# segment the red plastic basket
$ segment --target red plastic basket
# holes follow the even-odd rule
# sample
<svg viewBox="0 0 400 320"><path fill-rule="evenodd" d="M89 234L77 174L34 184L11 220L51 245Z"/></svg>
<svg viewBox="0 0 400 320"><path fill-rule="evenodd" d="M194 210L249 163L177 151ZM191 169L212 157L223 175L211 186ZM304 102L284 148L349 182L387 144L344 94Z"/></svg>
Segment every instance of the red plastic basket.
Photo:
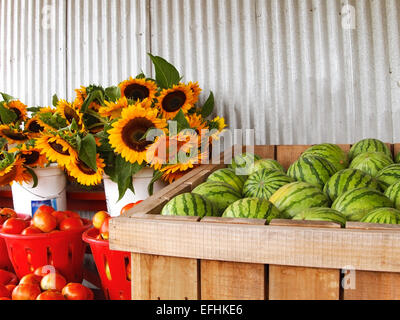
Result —
<svg viewBox="0 0 400 320"><path fill-rule="evenodd" d="M14 272L13 266L11 261L9 258L6 243L4 239L0 237L0 269L3 269L9 271ZM32 217L28 215L18 214L17 213L17 217L28 221ZM0 230L2 227L3 223L0 224Z"/></svg>
<svg viewBox="0 0 400 320"><path fill-rule="evenodd" d="M47 265L52 265L65 277L68 282L82 282L83 278L83 262L87 244L81 240L83 232L90 228L92 224L90 220L83 219L84 223L83 227L75 230L31 235L17 235L0 233L0 237L4 239L7 247L8 255L11 261L16 274L20 278L29 273L33 272L36 268Z"/></svg>
<svg viewBox="0 0 400 320"><path fill-rule="evenodd" d="M127 273L127 269L130 264L130 253L126 252L110 250L108 241L96 239L99 233L98 229L92 228L83 233L82 239L89 244L92 252L93 256L100 278L102 284L102 288L105 296L108 300L131 300L131 282L128 278ZM107 274L106 270L107 264L109 272Z"/></svg>

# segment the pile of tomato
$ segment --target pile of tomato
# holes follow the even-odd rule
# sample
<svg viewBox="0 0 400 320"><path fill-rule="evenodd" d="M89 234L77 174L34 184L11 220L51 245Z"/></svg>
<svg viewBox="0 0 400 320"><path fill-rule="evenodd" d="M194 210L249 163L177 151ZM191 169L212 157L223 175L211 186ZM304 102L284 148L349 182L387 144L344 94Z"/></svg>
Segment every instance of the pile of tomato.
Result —
<svg viewBox="0 0 400 320"><path fill-rule="evenodd" d="M38 268L32 273L26 275L19 280L16 275L10 272L0 269L0 300L93 300L94 296L93 291L89 288L79 283L67 283L66 279L52 266L44 266Z"/></svg>
<svg viewBox="0 0 400 320"><path fill-rule="evenodd" d="M0 224L3 223L1 232L9 234L13 234L30 235L44 233L49 233L72 230L79 229L84 226L84 221L77 212L71 211L57 211L50 206L42 205L36 211L32 219L27 220L22 218L19 218L14 210L6 208L0 210Z"/></svg>

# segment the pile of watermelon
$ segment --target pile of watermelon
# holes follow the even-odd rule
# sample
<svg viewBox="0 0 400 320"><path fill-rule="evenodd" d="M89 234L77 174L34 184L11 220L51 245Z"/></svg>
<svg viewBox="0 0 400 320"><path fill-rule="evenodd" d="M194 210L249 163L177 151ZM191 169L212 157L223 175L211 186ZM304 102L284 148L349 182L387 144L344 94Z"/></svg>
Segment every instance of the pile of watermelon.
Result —
<svg viewBox="0 0 400 320"><path fill-rule="evenodd" d="M266 219L268 224L272 219L282 219L332 221L345 226L346 221L356 221L372 223L400 224L400 153L394 157L385 143L376 139L365 139L354 144L348 153L336 145L327 143L313 146L306 150L287 170L274 159L262 159L258 156L250 153L244 153L236 156L228 167L214 172L190 193L180 194L165 205L161 213L163 215L200 216L199 217L209 216L237 218Z"/></svg>

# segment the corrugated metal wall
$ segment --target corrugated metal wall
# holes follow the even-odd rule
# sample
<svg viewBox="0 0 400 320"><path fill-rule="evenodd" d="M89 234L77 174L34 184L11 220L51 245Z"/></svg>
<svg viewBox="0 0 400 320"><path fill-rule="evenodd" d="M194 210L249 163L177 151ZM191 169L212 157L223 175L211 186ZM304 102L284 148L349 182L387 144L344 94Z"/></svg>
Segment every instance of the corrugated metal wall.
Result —
<svg viewBox="0 0 400 320"><path fill-rule="evenodd" d="M53 93L69 99L73 98L75 88L93 83L104 85L115 84L142 70L151 73L147 52L163 56L177 66L187 81L198 80L206 93L211 89L216 94L217 113L225 116L231 128L256 128L256 144L303 144L325 142L350 143L365 137L375 137L390 142L400 142L400 129L397 123L400 110L400 0L123 0L63 0L55 1L33 0L0 0L0 89L17 96L30 104L49 104ZM54 5L55 25L46 29L46 5Z"/></svg>

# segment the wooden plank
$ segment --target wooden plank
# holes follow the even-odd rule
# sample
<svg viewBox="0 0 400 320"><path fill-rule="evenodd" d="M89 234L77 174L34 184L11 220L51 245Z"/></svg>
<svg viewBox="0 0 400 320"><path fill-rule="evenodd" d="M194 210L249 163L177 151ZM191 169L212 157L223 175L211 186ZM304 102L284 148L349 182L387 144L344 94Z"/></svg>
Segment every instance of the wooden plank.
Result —
<svg viewBox="0 0 400 320"><path fill-rule="evenodd" d="M346 152L349 152L350 148L351 150L351 145L349 144L337 144L340 148Z"/></svg>
<svg viewBox="0 0 400 320"><path fill-rule="evenodd" d="M298 145L294 146L284 145L277 146L276 160L286 169L288 169L291 164L297 160L304 151L308 149L312 145Z"/></svg>
<svg viewBox="0 0 400 320"><path fill-rule="evenodd" d="M400 144L398 143L397 143L393 145L393 154L395 158L399 152L400 154Z"/></svg>
<svg viewBox="0 0 400 320"><path fill-rule="evenodd" d="M117 217L110 221L110 248L114 250L199 259L251 263L324 268L341 269L349 265L358 270L373 271L400 272L400 265L397 260L400 255L400 233L389 230L366 230L299 227L225 224L170 221L154 221L149 219Z"/></svg>
<svg viewBox="0 0 400 320"><path fill-rule="evenodd" d="M326 221L318 221L298 220L276 219L272 219L269 225L272 226L279 226L298 227L319 228L341 228L340 224L334 222Z"/></svg>
<svg viewBox="0 0 400 320"><path fill-rule="evenodd" d="M340 269L308 268L293 266L269 265L269 300L339 300L340 286ZM294 228L307 226L308 227L315 227L340 228L340 224L331 225L316 221L293 221L289 224ZM280 223L284 226L288 225L286 221L282 220L274 220L274 226Z"/></svg>
<svg viewBox="0 0 400 320"><path fill-rule="evenodd" d="M266 223L266 219L255 219L239 218L235 218L215 217L205 217L200 221L203 222L211 223L228 224L232 224L241 225L239 224L246 225L265 225Z"/></svg>
<svg viewBox="0 0 400 320"><path fill-rule="evenodd" d="M265 265L261 264L254 264L207 260L200 260L201 270L201 296L203 300L266 300L266 274ZM237 224L241 225L244 223L253 223L257 225L261 223L265 224L267 220L247 219L250 221L244 222L245 219L224 219L224 222L233 225ZM209 217L201 220L202 224L213 223L218 219ZM224 242L224 239L219 240Z"/></svg>
<svg viewBox="0 0 400 320"><path fill-rule="evenodd" d="M254 146L254 153L263 159L275 159L276 153L276 147L272 145L268 145L270 146Z"/></svg>
<svg viewBox="0 0 400 320"><path fill-rule="evenodd" d="M400 273L377 272L357 270L350 271L345 275L346 279L346 286L343 290L343 296L344 300L400 300ZM400 226L396 225L376 224L348 222L345 227L349 229L368 230L388 230L400 233Z"/></svg>
<svg viewBox="0 0 400 320"><path fill-rule="evenodd" d="M199 300L198 279L198 261L194 259L189 259L139 254L132 253L131 257L132 265L132 300Z"/></svg>

